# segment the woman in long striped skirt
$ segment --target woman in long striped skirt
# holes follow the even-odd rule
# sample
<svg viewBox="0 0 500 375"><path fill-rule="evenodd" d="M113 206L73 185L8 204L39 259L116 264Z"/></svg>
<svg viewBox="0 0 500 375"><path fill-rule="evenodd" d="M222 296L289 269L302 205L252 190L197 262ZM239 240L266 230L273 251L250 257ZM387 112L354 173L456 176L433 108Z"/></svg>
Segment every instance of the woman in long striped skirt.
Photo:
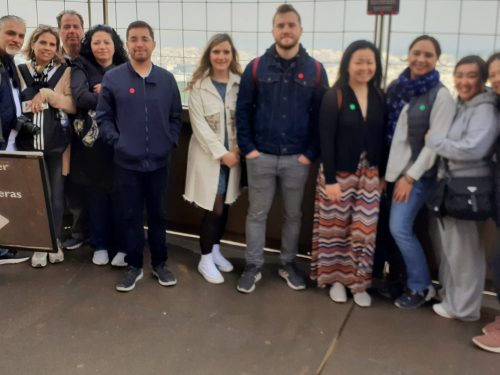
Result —
<svg viewBox="0 0 500 375"><path fill-rule="evenodd" d="M371 42L360 40L352 43L345 51L340 64L338 79L325 95L320 109L319 122L322 164L318 176L316 191L311 270L311 277L317 281L319 287L330 285L330 298L336 302L347 302L346 287L350 289L356 303L360 306L366 307L371 305L371 299L366 290L370 286L373 261L380 196L384 181L378 175L383 176L387 152L384 146L385 112L384 98L380 89L381 75L380 53Z"/></svg>

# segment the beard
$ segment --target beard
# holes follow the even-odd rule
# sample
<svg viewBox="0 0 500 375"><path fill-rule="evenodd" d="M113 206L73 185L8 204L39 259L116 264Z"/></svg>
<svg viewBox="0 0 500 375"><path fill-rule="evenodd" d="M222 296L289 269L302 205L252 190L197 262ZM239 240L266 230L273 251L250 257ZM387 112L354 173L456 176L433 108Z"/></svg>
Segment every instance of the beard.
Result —
<svg viewBox="0 0 500 375"><path fill-rule="evenodd" d="M297 40L290 44L283 44L279 41L276 41L276 45L282 49L285 50L290 50L296 47L299 43L299 41Z"/></svg>
<svg viewBox="0 0 500 375"><path fill-rule="evenodd" d="M15 56L16 54L20 52L21 48L15 47L11 47L7 46L5 50L6 53L11 56Z"/></svg>

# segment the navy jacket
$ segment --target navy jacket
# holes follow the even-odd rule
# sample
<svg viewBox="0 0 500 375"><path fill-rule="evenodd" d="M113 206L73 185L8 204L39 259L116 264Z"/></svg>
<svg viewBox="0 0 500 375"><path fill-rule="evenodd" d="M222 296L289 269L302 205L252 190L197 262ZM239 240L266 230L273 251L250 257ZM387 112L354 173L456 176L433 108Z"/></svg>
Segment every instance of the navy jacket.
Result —
<svg viewBox="0 0 500 375"><path fill-rule="evenodd" d="M108 71L104 76L97 106L97 120L100 130L100 136L104 142L114 145L114 162L123 168L144 172L154 171L166 165L170 151L177 143L180 131L182 107L179 91L175 79L172 74L154 64L148 77L144 79L138 74L128 62Z"/></svg>
<svg viewBox="0 0 500 375"><path fill-rule="evenodd" d="M10 80L13 79L14 83L19 87L19 82L12 58L9 56L2 56L0 63L0 72L1 76L0 83L0 130L2 133L2 137L0 137L0 150L4 149L6 145L10 132L15 126L17 118L16 109Z"/></svg>
<svg viewBox="0 0 500 375"><path fill-rule="evenodd" d="M291 60L288 67L283 67L274 45L260 58L255 79L253 72L253 61L248 64L241 79L236 116L238 143L241 152L245 155L254 150L276 155L303 154L312 160L318 155L317 118L322 96L328 87L327 75L321 63L317 73L317 62L300 46L299 52L295 58Z"/></svg>

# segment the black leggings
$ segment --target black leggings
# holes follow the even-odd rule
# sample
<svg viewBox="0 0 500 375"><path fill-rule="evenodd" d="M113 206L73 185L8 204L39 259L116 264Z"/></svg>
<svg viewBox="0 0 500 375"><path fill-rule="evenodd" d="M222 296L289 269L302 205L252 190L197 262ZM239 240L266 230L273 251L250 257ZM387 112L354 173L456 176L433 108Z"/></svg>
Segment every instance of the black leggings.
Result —
<svg viewBox="0 0 500 375"><path fill-rule="evenodd" d="M211 253L214 244L219 244L226 226L229 206L224 203L224 195L217 193L213 210L211 211L206 210L201 223L200 234L200 241L201 253L204 255Z"/></svg>

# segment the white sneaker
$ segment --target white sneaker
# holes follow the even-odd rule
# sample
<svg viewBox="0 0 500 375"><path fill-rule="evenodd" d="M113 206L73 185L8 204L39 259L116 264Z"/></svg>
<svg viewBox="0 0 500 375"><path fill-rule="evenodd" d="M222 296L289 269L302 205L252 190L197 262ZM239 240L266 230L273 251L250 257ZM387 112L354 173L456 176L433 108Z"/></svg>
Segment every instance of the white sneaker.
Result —
<svg viewBox="0 0 500 375"><path fill-rule="evenodd" d="M451 319L455 319L453 318L455 317L450 314L443 308L442 303L437 303L432 306L433 311L438 315L444 318Z"/></svg>
<svg viewBox="0 0 500 375"><path fill-rule="evenodd" d="M104 265L108 264L109 260L108 250L97 250L95 252L94 250L92 261L95 265Z"/></svg>
<svg viewBox="0 0 500 375"><path fill-rule="evenodd" d="M220 271L225 272L231 272L233 269L233 265L221 254L220 250L220 246L219 244L215 244L212 248L212 255L213 261Z"/></svg>
<svg viewBox="0 0 500 375"><path fill-rule="evenodd" d="M45 252L34 252L31 259L31 263L32 267L38 268L45 267L47 264L47 253Z"/></svg>
<svg viewBox="0 0 500 375"><path fill-rule="evenodd" d="M330 289L329 294L331 299L335 302L339 303L343 303L347 302L347 298L345 286L338 282L335 282Z"/></svg>
<svg viewBox="0 0 500 375"><path fill-rule="evenodd" d="M353 299L356 304L361 307L370 307L371 305L371 298L369 294L365 291L364 292L356 293L353 294Z"/></svg>
<svg viewBox="0 0 500 375"><path fill-rule="evenodd" d="M117 252L115 256L113 258L111 262L111 265L117 267L124 267L128 266L128 263L125 261L126 253L122 252Z"/></svg>
<svg viewBox="0 0 500 375"><path fill-rule="evenodd" d="M58 243L58 249L57 253L50 253L48 254L48 258L49 262L53 264L56 263L60 263L64 261L64 254L59 242Z"/></svg>
<svg viewBox="0 0 500 375"><path fill-rule="evenodd" d="M212 253L208 254L202 255L200 261L198 265L198 270L205 279L209 282L215 284L220 284L224 282L224 278L215 265L212 257Z"/></svg>

